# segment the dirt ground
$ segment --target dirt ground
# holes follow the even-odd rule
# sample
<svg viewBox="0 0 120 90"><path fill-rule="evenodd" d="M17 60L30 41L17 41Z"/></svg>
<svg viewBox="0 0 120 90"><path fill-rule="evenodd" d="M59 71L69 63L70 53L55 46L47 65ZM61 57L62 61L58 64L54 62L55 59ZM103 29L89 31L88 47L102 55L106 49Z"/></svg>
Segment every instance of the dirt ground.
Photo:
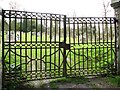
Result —
<svg viewBox="0 0 120 90"><path fill-rule="evenodd" d="M120 90L120 87L116 87L107 82L105 77L100 77L102 78L91 78L87 79L87 81L83 83L78 83L68 82L70 83L66 82L68 83L64 82L64 83L59 82L52 84L50 84L51 80L46 80L39 82L41 81L35 81L29 82L29 85L28 83L26 84L29 88L29 86L33 88L52 88L49 90L52 90L56 88L91 88L91 90L95 90L97 87L97 89L106 88L119 88ZM39 85L41 84L44 84L44 86Z"/></svg>

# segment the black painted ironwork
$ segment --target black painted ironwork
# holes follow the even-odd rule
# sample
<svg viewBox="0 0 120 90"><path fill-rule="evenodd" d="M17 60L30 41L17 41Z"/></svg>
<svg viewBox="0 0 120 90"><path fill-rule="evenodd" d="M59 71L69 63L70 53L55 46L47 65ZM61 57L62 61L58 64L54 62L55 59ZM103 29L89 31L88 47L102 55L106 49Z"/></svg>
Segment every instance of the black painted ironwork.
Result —
<svg viewBox="0 0 120 90"><path fill-rule="evenodd" d="M21 11L7 10L2 10L2 42L3 40L2 46L3 60L2 58L3 68L3 81L3 86L7 85L9 82L16 81L22 81L37 80L54 78L63 77L69 77L97 75L108 74L115 74L117 71L117 44L116 19L113 17L66 17L66 15L55 14L45 13L41 13ZM5 21L8 23L6 27L4 23Z"/></svg>

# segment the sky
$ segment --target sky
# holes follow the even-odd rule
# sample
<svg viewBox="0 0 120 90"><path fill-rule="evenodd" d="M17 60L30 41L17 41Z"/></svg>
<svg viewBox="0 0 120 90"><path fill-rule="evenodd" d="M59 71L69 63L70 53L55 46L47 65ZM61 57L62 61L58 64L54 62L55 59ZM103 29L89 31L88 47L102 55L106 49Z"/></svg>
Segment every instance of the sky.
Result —
<svg viewBox="0 0 120 90"><path fill-rule="evenodd" d="M70 17L74 16L79 17L103 17L104 15L103 10L104 12L103 5L103 1L107 4L107 2L111 2L111 0L4 0L0 0L0 6L4 9L10 9L10 6L9 5L10 1L17 2L18 9L21 10L30 11L35 12L48 13L63 14L68 16ZM114 11L112 7L110 6L109 5L108 10L107 16L109 17L113 17L114 15Z"/></svg>

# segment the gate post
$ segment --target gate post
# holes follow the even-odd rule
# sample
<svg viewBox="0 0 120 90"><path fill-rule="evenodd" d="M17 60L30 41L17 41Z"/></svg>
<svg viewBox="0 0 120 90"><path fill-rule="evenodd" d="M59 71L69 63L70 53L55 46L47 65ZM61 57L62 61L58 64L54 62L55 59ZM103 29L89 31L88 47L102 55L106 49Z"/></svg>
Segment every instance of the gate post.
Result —
<svg viewBox="0 0 120 90"><path fill-rule="evenodd" d="M3 76L5 76L4 69L4 63L5 65L4 56L4 10L2 8L2 89L4 89L5 79L4 81L5 77Z"/></svg>
<svg viewBox="0 0 120 90"><path fill-rule="evenodd" d="M118 55L117 64L117 74L120 75L120 0L111 0L111 5L114 9L115 13L115 15L118 21L118 25L117 32L119 36L118 37L118 43L117 43L119 47L117 57Z"/></svg>
<svg viewBox="0 0 120 90"><path fill-rule="evenodd" d="M67 75L66 62L66 48L64 46L63 51L63 76L66 77ZM64 44L66 44L66 15L64 15Z"/></svg>

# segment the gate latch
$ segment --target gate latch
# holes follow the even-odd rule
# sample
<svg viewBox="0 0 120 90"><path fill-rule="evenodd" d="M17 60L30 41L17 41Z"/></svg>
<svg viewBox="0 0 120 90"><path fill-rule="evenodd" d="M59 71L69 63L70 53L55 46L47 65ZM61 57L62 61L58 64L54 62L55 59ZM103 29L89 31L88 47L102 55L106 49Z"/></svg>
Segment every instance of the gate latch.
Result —
<svg viewBox="0 0 120 90"><path fill-rule="evenodd" d="M70 50L70 44L67 44L63 42L60 42L59 45L60 48L65 48L66 50Z"/></svg>

